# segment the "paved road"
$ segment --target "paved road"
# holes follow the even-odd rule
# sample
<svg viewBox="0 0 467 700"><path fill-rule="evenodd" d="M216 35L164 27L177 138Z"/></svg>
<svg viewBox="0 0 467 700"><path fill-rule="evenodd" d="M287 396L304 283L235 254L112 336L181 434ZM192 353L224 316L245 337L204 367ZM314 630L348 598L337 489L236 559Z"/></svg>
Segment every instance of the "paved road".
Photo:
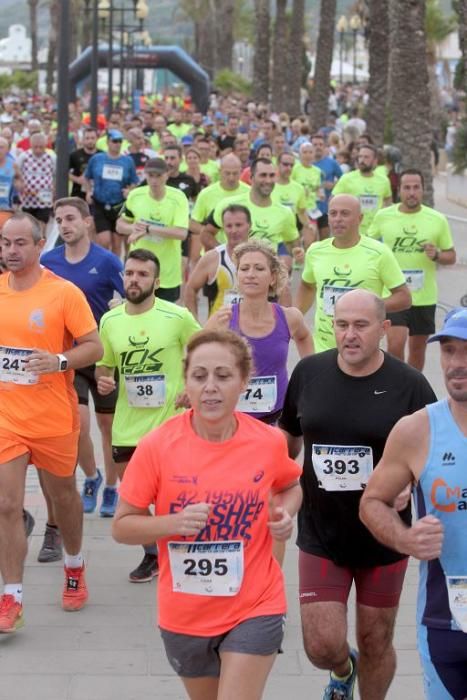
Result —
<svg viewBox="0 0 467 700"><path fill-rule="evenodd" d="M139 561L141 549L117 545L110 536L110 523L95 515L85 516L84 552L88 567L90 603L83 611L73 614L62 612L59 605L62 581L62 569L60 564L38 564L36 560L45 523L45 510L34 469L29 469L26 503L36 519L36 529L31 539L25 574L25 626L18 634L0 637L0 700L144 700L185 698L181 685L174 676L166 660L155 624L156 614L156 583L136 585L127 582L127 573ZM302 650L297 594L297 553L294 544L289 544L287 552L285 568L289 605L288 623L283 655L277 660L265 694L266 700L281 700L285 697L321 699L327 675L314 669L307 660ZM397 675L388 695L389 700L420 700L423 696L414 627L417 577L417 565L411 561L402 598L395 636L398 658ZM451 221L460 263L453 267L440 270L440 307L437 318L440 324L445 310L457 304L467 289L467 222ZM446 183L440 177L436 182L436 206L443 212L454 217L467 218L467 210L446 201L444 189ZM429 345L426 373L440 397L444 394L438 363L438 347ZM353 635L354 604L350 602L350 639ZM290 367L296 362L296 357L290 356ZM204 611L200 601L200 615Z"/></svg>

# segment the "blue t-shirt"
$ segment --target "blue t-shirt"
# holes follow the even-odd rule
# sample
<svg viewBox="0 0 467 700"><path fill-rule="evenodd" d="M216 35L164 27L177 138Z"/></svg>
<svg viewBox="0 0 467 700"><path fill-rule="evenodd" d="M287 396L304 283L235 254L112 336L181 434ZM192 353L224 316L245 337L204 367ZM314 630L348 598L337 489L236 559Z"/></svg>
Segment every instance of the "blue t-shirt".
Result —
<svg viewBox="0 0 467 700"><path fill-rule="evenodd" d="M340 166L337 161L330 157L325 157L320 160L313 163L324 173L324 182L329 181L335 183L335 181L341 177L343 173ZM328 213L328 204L331 194L331 190L325 189L325 200L321 201L318 201L318 207L323 214Z"/></svg>
<svg viewBox="0 0 467 700"><path fill-rule="evenodd" d="M98 245L91 243L90 249L85 258L76 263L71 263L66 260L64 245L57 247L41 256L41 264L59 276L73 283L82 290L85 295L98 325L102 315L109 310L108 303L112 298L115 291L124 297L123 280L123 265L120 259L114 254Z"/></svg>
<svg viewBox="0 0 467 700"><path fill-rule="evenodd" d="M125 155L121 155L117 158L112 158L106 153L97 153L90 158L84 174L86 178L93 181L94 185L94 191L93 196L96 201L104 204L115 205L120 203L124 200L123 189L131 185L135 185L139 184L139 179L137 175L133 159L129 156Z"/></svg>

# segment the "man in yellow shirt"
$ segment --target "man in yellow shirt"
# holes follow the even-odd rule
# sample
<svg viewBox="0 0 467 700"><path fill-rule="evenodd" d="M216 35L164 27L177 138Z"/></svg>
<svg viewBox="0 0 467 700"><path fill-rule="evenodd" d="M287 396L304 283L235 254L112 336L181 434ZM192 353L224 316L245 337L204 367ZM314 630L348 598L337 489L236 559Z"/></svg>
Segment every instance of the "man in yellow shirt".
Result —
<svg viewBox="0 0 467 700"><path fill-rule="evenodd" d="M437 299L437 290L436 271L437 265L452 265L457 260L449 224L445 216L433 209L423 205L424 182L421 170L409 169L400 174L400 203L383 209L377 213L369 230L369 235L385 243L393 252L401 267L412 298L412 306L404 311L388 314L391 324L387 334L388 340L388 351L400 359L404 359L406 343L408 339L408 363L422 372L424 366L427 340L429 336L435 332L435 315Z"/></svg>
<svg viewBox="0 0 467 700"><path fill-rule="evenodd" d="M310 246L305 254L305 264L295 304L304 313L316 302L316 308L314 326L314 336L315 352L321 352L335 347L335 338L333 326L334 310L337 300L348 291L355 288L362 288L373 292L381 297L386 289L391 293L384 300L387 312L399 311L410 307L411 301L410 293L401 270L392 252L383 244L360 234L359 230L362 214L358 199L350 195L336 195L329 202L329 222L332 236ZM354 341L356 350L359 342L357 336Z"/></svg>
<svg viewBox="0 0 467 700"><path fill-rule="evenodd" d="M146 162L145 171L147 185L139 187L131 192L120 214L117 224L117 232L127 236L132 248L144 248L153 252L161 263L160 285L156 292L158 297L174 303L180 297L180 288L182 280L181 243L187 236L188 224L188 200L182 191L166 186L168 171L167 163L162 158L153 158Z"/></svg>
<svg viewBox="0 0 467 700"><path fill-rule="evenodd" d="M389 206L392 202L391 186L388 178L374 172L377 162L377 149L370 144L359 146L357 158L357 170L346 173L338 180L332 191L332 195L343 194L353 195L359 199L363 217L360 227L360 233L367 235L370 226L377 212L383 207Z"/></svg>

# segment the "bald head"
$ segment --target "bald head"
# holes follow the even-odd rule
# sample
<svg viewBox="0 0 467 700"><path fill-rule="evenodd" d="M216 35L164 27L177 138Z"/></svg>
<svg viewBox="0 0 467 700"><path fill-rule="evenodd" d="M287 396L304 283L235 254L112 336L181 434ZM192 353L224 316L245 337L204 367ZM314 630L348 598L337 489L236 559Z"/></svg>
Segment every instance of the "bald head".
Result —
<svg viewBox="0 0 467 700"><path fill-rule="evenodd" d="M221 170L227 168L231 169L236 167L240 169L241 165L239 158L235 154L230 153L223 157L220 162L220 166Z"/></svg>
<svg viewBox="0 0 467 700"><path fill-rule="evenodd" d="M339 354L338 359L339 365L344 372L357 376L366 376L378 370L385 358L379 346L391 322L385 319L385 311L384 302L377 296L371 292L361 289L355 289L344 294L337 302L335 306L334 327L336 342Z"/></svg>
<svg viewBox="0 0 467 700"><path fill-rule="evenodd" d="M363 216L361 210L360 202L358 198L352 195L346 194L337 194L330 199L328 210L328 216L331 234L336 239L334 243L338 248L341 240L346 247L357 244L359 237L359 227Z"/></svg>
<svg viewBox="0 0 467 700"><path fill-rule="evenodd" d="M372 316L380 322L384 321L386 317L386 311L384 301L374 293L364 289L353 289L340 297L336 303L335 308L335 317L341 314L345 314L349 312L360 312L368 316Z"/></svg>
<svg viewBox="0 0 467 700"><path fill-rule="evenodd" d="M241 163L239 158L233 154L228 154L222 158L220 168L220 185L226 190L233 190L238 187L241 170Z"/></svg>

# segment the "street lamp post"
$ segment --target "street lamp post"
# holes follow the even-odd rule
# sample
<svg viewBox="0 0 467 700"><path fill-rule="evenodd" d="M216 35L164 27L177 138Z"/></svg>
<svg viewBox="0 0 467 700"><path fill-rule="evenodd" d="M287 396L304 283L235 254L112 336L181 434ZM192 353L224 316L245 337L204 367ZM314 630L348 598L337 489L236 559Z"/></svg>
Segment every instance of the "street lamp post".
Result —
<svg viewBox="0 0 467 700"><path fill-rule="evenodd" d="M350 22L350 27L352 31L353 35L353 83L355 84L357 81L356 77L357 65L357 35L362 26L362 23L359 15L356 14L351 17Z"/></svg>
<svg viewBox="0 0 467 700"><path fill-rule="evenodd" d="M119 95L120 101L123 97L124 83L124 52L125 48L124 35L126 32L143 31L143 24L149 12L149 10L146 0L132 0L132 6L128 7L124 5L118 7L114 6L112 0L100 0L99 5L99 15L104 25L108 20L108 42L109 46L108 77L108 95L107 116L110 116L113 106L113 41L114 25L113 16L119 14L117 21L120 37L119 58L120 76ZM126 13L131 13L139 23L137 27L132 25L128 26L126 19Z"/></svg>
<svg viewBox="0 0 467 700"><path fill-rule="evenodd" d="M339 66L340 84L343 85L343 54L344 36L347 30L348 23L347 22L347 18L342 14L337 23L336 28L339 35Z"/></svg>

